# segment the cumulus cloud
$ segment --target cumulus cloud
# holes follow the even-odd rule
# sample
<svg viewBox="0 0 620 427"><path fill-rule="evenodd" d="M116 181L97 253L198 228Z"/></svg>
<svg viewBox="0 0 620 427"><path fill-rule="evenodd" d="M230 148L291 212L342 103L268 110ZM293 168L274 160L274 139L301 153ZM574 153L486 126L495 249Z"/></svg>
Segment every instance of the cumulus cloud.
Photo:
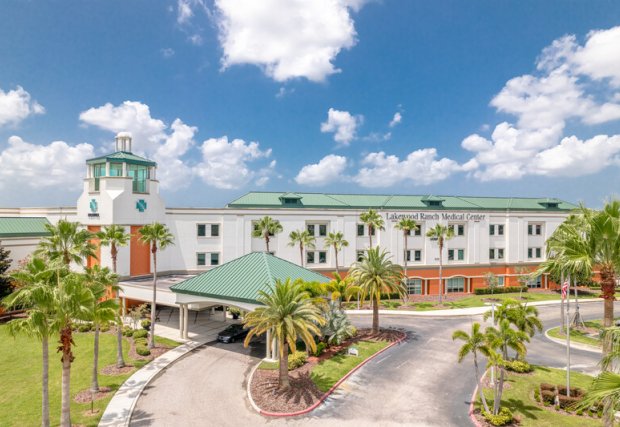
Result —
<svg viewBox="0 0 620 427"><path fill-rule="evenodd" d="M515 117L515 124L505 121L496 125L490 137L473 134L462 140L461 147L476 154L467 164L467 169L475 178L484 181L503 179L517 179L527 175L546 175L551 176L572 175L576 176L598 172L605 167L615 163L614 159L618 152L617 136L600 135L584 141L575 136L566 137L564 133L568 123L577 123L586 126L598 125L620 119L620 49L620 26L607 30L590 32L584 44L580 45L574 35L567 35L556 40L543 50L537 61L537 73L523 75L510 79L490 103L497 111Z"/></svg>
<svg viewBox="0 0 620 427"><path fill-rule="evenodd" d="M14 192L18 188L40 189L45 188L77 189L81 188L82 183L81 179L84 175L85 161L90 158L94 157L94 149L92 145L85 143L72 146L62 141L54 141L47 145L40 145L27 142L18 136L11 136L8 140L8 147L0 152L0 189Z"/></svg>
<svg viewBox="0 0 620 427"><path fill-rule="evenodd" d="M362 161L363 166L353 180L361 186L370 188L387 187L402 183L410 183L414 185L426 185L446 179L454 173L463 169L457 162L447 158L438 159L436 148L426 148L413 151L406 156L403 160L394 155L386 155L384 151L369 153Z"/></svg>
<svg viewBox="0 0 620 427"><path fill-rule="evenodd" d="M363 116L359 115L355 116L346 111L341 111L330 108L328 112L328 117L326 122L321 123L321 132L326 133L334 133L334 140L339 144L347 146L351 141L355 139L358 126L363 123Z"/></svg>
<svg viewBox="0 0 620 427"><path fill-rule="evenodd" d="M160 51L162 56L164 59L168 59L173 57L175 53L174 49L170 48L162 48Z"/></svg>
<svg viewBox="0 0 620 427"><path fill-rule="evenodd" d="M402 115L400 112L396 112L393 117L389 124L389 127L394 127L402 122Z"/></svg>
<svg viewBox="0 0 620 427"><path fill-rule="evenodd" d="M299 184L313 186L321 186L344 179L343 174L347 166L347 157L330 154L324 157L317 163L303 166L295 178L295 181Z"/></svg>
<svg viewBox="0 0 620 427"><path fill-rule="evenodd" d="M332 64L340 50L353 48L357 41L351 11L357 11L365 4L364 0L215 0L216 11L214 15L219 31L219 38L223 51L222 64L224 68L240 64L251 64L261 67L265 74L274 80L282 82L290 79L303 78L316 82L324 81L327 77L341 71Z"/></svg>
<svg viewBox="0 0 620 427"><path fill-rule="evenodd" d="M5 92L0 88L0 127L9 124L16 125L28 117L32 115L45 113L45 108L36 101L31 99L31 95L25 90L21 86L17 86L16 89Z"/></svg>
<svg viewBox="0 0 620 427"><path fill-rule="evenodd" d="M249 183L254 179L258 179L258 184L266 184L271 170L275 168L276 164L273 160L267 168L263 168L258 174L248 164L271 156L271 149L261 150L257 142L247 142L241 139L235 139L229 142L228 137L224 136L219 138L211 138L203 142L201 147L202 161L194 168L195 172L207 185L222 189L237 189Z"/></svg>

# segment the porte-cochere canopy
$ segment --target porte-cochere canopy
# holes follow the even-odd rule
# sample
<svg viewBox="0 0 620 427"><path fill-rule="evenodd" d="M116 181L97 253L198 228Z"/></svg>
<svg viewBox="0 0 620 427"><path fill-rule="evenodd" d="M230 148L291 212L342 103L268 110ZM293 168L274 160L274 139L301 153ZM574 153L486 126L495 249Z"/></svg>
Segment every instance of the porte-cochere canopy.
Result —
<svg viewBox="0 0 620 427"><path fill-rule="evenodd" d="M273 286L277 280L283 281L287 279L295 280L300 279L304 281L325 283L330 281L328 277L267 253L261 252L252 252L214 268L201 274L174 285L170 289L177 294L177 302L183 303L202 302L223 303L251 310L260 305L257 299L260 290L267 291Z"/></svg>

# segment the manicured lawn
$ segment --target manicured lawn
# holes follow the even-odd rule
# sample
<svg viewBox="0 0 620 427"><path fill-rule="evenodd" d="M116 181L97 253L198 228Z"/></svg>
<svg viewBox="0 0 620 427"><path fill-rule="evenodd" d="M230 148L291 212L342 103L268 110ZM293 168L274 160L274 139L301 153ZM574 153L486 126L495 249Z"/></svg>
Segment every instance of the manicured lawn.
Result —
<svg viewBox="0 0 620 427"><path fill-rule="evenodd" d="M600 339L595 338L590 336L582 331L571 328L570 333L571 341L573 341L597 347L600 347L601 345ZM560 327L556 327L549 330L548 332L549 336L560 339L566 339L566 334L560 332ZM587 327L600 328L601 326L601 321L586 321L585 323Z"/></svg>
<svg viewBox="0 0 620 427"><path fill-rule="evenodd" d="M566 376L566 371L543 367L535 367L535 371L528 375L519 375L508 373L508 386L503 392L502 406L507 406L513 413L521 418L521 427L535 426L539 427L572 426L576 427L601 426L601 420L582 416L571 415L563 411L559 412L540 405L534 400L534 391L542 382L553 384L565 384ZM575 372L571 372L571 387L578 387L586 390L594 379L590 376ZM490 406L493 394L489 388L484 390Z"/></svg>
<svg viewBox="0 0 620 427"><path fill-rule="evenodd" d="M35 426L41 424L41 343L35 339L24 337L13 338L8 334L6 325L0 325L0 426ZM74 353L75 359L72 365L71 376L71 396L75 396L78 392L89 388L91 379L93 352L93 333L74 333L75 344ZM77 425L96 426L114 392L133 372L124 375L112 376L99 375L99 386L111 387L112 391L107 398L94 402L94 408L100 412L94 416L89 416L85 413L90 410L90 403L78 404L72 400L71 405L72 423ZM60 417L61 383L61 369L60 356L56 352L57 342L52 338L49 348L49 376L50 416L52 425L58 425ZM116 335L104 332L100 337L99 368L114 364L116 360ZM130 344L125 339L124 344L125 360L137 367L143 366L146 362L133 362L126 356ZM159 345L169 344L177 347L176 342L158 337Z"/></svg>
<svg viewBox="0 0 620 427"><path fill-rule="evenodd" d="M359 350L359 356L352 356L344 354L338 354L331 358L321 362L312 369L311 376L313 381L321 391L326 392L345 375L367 358L389 345L389 342L383 341L360 341L354 345Z"/></svg>

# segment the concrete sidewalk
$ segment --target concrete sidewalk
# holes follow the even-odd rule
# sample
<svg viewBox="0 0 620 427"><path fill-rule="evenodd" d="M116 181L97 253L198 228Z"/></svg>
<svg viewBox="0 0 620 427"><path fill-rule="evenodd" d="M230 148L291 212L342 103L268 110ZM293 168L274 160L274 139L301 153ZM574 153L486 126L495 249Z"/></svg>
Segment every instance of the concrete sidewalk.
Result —
<svg viewBox="0 0 620 427"><path fill-rule="evenodd" d="M407 316L430 317L454 317L480 315L491 310L491 305L482 307L463 308L439 310L418 311L408 310L379 310L379 315L393 315L397 316L402 315ZM559 305L562 300L552 300L550 301L541 301L526 303L531 306L536 306ZM372 310L368 309L369 310L346 310L346 313L352 315L368 315L372 314ZM578 304L587 303L602 302L603 300L599 298L595 298L593 299L580 299ZM574 305L574 301L571 299L571 305Z"/></svg>

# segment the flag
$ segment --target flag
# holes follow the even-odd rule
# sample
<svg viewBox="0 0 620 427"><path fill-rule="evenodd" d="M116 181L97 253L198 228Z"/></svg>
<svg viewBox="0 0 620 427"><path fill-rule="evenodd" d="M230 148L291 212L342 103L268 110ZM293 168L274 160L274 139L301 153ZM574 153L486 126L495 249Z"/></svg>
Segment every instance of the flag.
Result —
<svg viewBox="0 0 620 427"><path fill-rule="evenodd" d="M566 297L569 286L569 282L567 281L566 281L562 284L561 289L562 295L562 299L565 299Z"/></svg>

